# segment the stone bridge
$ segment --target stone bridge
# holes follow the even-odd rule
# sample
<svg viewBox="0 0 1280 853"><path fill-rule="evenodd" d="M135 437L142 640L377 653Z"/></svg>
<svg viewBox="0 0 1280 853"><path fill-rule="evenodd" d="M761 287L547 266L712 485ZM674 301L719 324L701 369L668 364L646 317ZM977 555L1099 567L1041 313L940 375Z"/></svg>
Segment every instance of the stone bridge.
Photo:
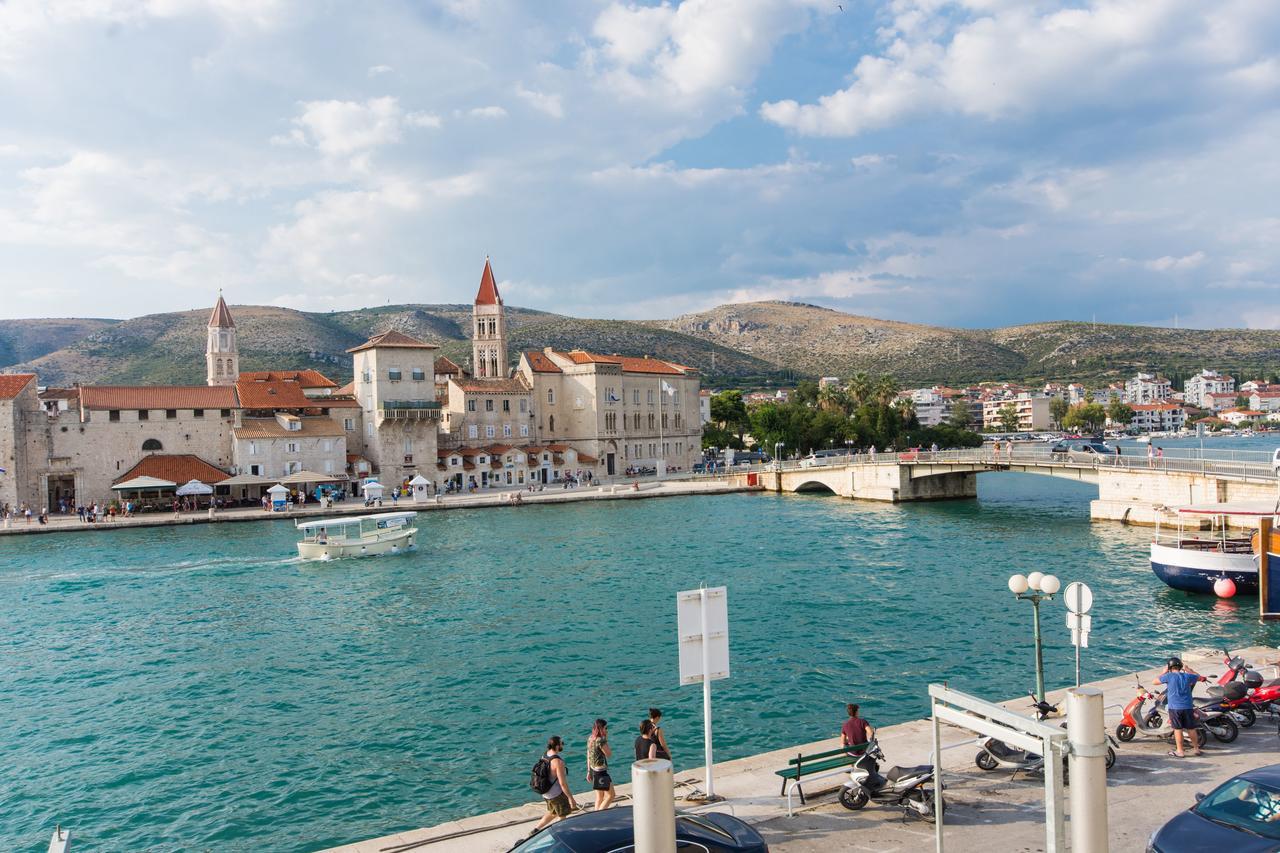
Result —
<svg viewBox="0 0 1280 853"><path fill-rule="evenodd" d="M1096 460L1072 460L1039 445L996 454L990 448L956 451L865 454L761 466L749 472L732 475L745 481L753 475L758 486L777 492L829 492L845 498L891 502L975 498L978 472L1018 472L1089 483L1098 487L1098 498L1091 503L1091 517L1135 524L1153 524L1168 517L1168 507L1187 504L1277 500L1277 479L1266 453L1231 453L1229 458L1203 457L1196 451L1178 449L1165 458L1149 459L1144 455L1106 457Z"/></svg>

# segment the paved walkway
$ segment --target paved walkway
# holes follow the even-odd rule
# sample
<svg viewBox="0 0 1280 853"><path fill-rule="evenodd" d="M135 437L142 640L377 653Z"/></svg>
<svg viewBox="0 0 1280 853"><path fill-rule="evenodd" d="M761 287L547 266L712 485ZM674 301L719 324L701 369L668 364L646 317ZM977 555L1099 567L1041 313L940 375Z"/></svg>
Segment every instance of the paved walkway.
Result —
<svg viewBox="0 0 1280 853"><path fill-rule="evenodd" d="M810 802L788 818L786 799L779 796L779 779L773 774L796 754L835 749L839 742L834 738L716 765L716 789L726 800L710 808L732 813L758 827L774 851L785 853L829 853L833 850L916 851L933 849L933 826L918 820L904 820L901 811L874 804L854 813L840 807L833 794L845 777L836 774L804 786ZM1175 814L1193 804L1195 791L1204 791L1244 769L1280 762L1280 742L1275 721L1264 717L1231 745L1211 743L1204 757L1179 759L1167 755L1164 741L1139 739L1122 745L1108 781L1111 850L1142 850L1150 834ZM974 766L976 747L973 734L950 727L944 730L943 764L947 789L946 850L980 853L1044 850L1043 782L1035 777L1014 779L1005 771L985 773ZM543 811L539 804L524 806L334 848L327 853L380 853L407 843L423 853L501 853L527 833ZM882 728L878 737L889 764L917 764L930 762L930 723L925 719ZM1108 729L1113 730L1134 691L1134 673L1092 683L1104 690ZM1221 655L1204 650L1183 655L1187 664L1203 674L1221 673ZM695 791L702 776L701 768L677 774L678 794ZM1273 661L1278 655L1275 649L1254 648L1239 652L1252 662ZM1014 711L1029 712L1026 697L1003 703ZM1160 669L1135 673L1148 687ZM581 803L591 802L591 792L576 792ZM1064 690L1049 694L1050 701L1061 700ZM629 795L629 786L619 786L619 794Z"/></svg>
<svg viewBox="0 0 1280 853"><path fill-rule="evenodd" d="M0 536L112 530L124 528L231 522L267 521L308 517L329 517L401 510L431 511L482 507L509 506L514 495L519 494L522 504L563 503L594 500L632 499L697 494L717 494L747 491L758 491L758 487L745 487L728 480L704 479L629 481L565 489L558 485L550 485L540 492L531 492L518 489L488 490L474 494L444 495L425 503L416 503L407 498L394 503L385 498L381 507L372 509L365 506L361 500L348 500L324 509L315 501L286 513L265 512L259 506L218 510L211 515L207 510L183 513L177 517L171 512L150 512L127 518L119 516L113 520L86 524L74 516L50 516L48 525L40 525L34 518L29 524L20 519L13 519L7 528L0 523Z"/></svg>

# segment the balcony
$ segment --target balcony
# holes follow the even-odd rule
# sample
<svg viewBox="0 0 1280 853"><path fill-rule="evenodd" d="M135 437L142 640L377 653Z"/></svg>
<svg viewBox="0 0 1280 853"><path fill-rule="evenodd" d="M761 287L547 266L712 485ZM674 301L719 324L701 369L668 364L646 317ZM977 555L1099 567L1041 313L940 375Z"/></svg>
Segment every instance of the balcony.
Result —
<svg viewBox="0 0 1280 853"><path fill-rule="evenodd" d="M383 418L395 420L439 420L441 416L441 403L433 401L403 401L385 400L380 405L380 411Z"/></svg>

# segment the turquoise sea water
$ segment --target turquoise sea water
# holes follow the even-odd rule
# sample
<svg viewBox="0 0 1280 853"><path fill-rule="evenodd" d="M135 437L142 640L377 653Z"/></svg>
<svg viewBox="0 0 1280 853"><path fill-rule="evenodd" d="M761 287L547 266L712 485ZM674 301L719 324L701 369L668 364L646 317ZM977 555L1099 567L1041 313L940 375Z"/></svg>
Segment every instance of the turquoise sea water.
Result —
<svg viewBox="0 0 1280 853"><path fill-rule="evenodd" d="M55 821L75 827L83 851L253 850L306 851L528 801L527 774L548 733L567 737L571 767L582 768L584 740L593 717L608 717L620 757L629 754L635 727L649 705L663 706L678 767L701 764L700 689L677 687L674 592L704 582L729 586L733 677L715 685L717 759L724 760L835 734L847 701L860 701L875 723L893 723L926 714L925 684L936 679L994 699L1017 694L1033 684L1029 605L1011 600L1007 575L1036 569L1092 584L1097 599L1086 678L1147 666L1185 645L1275 643L1280 636L1256 623L1256 600L1217 602L1171 592L1154 580L1143 553L1151 531L1088 522L1093 488L1045 477L983 474L978 501L889 506L814 496L733 495L434 513L420 517L420 549L409 556L318 564L293 561L295 530L279 522L0 539L0 850L43 850ZM1061 604L1045 605L1048 682L1059 686L1071 678L1072 660Z"/></svg>

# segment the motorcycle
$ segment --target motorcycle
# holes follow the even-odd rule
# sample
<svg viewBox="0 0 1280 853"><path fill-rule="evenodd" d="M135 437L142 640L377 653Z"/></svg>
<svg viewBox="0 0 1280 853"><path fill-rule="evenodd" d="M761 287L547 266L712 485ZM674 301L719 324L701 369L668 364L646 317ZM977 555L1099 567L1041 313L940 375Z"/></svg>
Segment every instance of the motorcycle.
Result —
<svg viewBox="0 0 1280 853"><path fill-rule="evenodd" d="M877 741L872 739L862 754L851 767L850 778L839 791L839 803L848 810L860 810L872 800L902 807L906 814L917 816L929 822L935 822L934 789L926 786L934 782L934 765L922 765L905 767L893 766L883 776L879 771L879 761L885 760Z"/></svg>
<svg viewBox="0 0 1280 853"><path fill-rule="evenodd" d="M1215 685L1210 687L1207 692L1210 697L1223 699L1222 708L1230 713L1240 726L1247 728L1255 723L1258 714L1271 712L1274 704L1280 705L1280 679L1266 681L1261 674L1247 665L1241 657L1232 655L1224 649L1224 663L1227 668ZM1233 685L1243 684L1246 692L1244 696L1228 695Z"/></svg>
<svg viewBox="0 0 1280 853"><path fill-rule="evenodd" d="M1131 742L1140 734L1145 737L1160 739L1169 742L1173 742L1173 730L1167 718L1167 714L1162 713L1161 697L1150 691L1138 681L1136 697L1125 707L1122 718L1115 731L1116 738L1122 742ZM1204 711L1195 710L1196 730L1199 736L1199 742L1202 747L1207 743L1210 731L1206 723ZM1238 729L1228 716L1220 712L1216 715L1226 719L1238 735Z"/></svg>
<svg viewBox="0 0 1280 853"><path fill-rule="evenodd" d="M1034 753L1012 747L993 737L986 737L981 743L981 747L975 758L976 765L981 769L988 771L999 769L1013 769L1015 776L1017 772L1044 773L1044 758ZM1037 700L1034 694L1030 694L1032 701L1031 707L1036 710L1036 718L1042 722L1051 715L1057 713L1058 707L1045 701ZM1115 741L1107 734L1109 742L1106 755L1106 768L1111 770L1116 760ZM1067 772L1067 765L1064 764L1064 779ZM1061 727L1067 727L1065 721Z"/></svg>

